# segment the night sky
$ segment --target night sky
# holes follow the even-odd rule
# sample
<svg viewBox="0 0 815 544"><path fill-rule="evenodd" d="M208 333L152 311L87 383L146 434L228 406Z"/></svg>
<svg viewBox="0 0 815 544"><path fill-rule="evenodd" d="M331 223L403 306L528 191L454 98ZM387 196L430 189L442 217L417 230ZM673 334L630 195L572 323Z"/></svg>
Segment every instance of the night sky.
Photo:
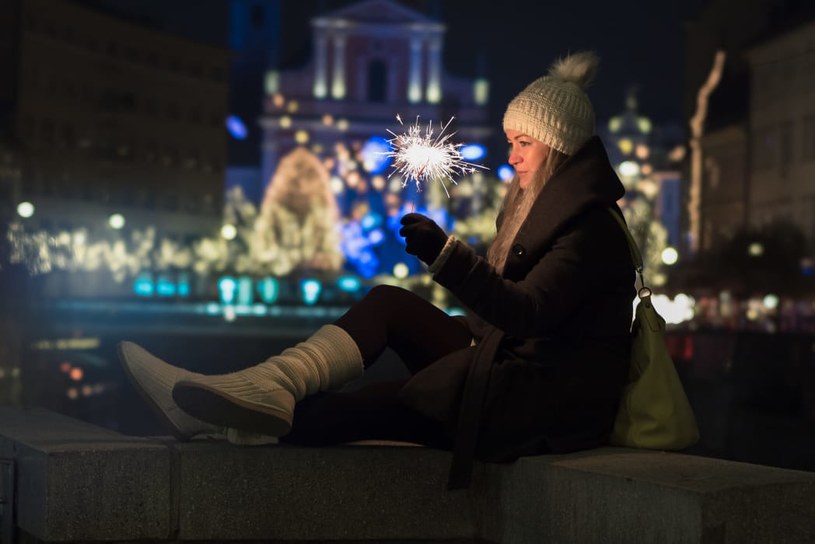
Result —
<svg viewBox="0 0 815 544"><path fill-rule="evenodd" d="M681 113L683 21L694 15L703 0L619 0L615 2L588 0L554 3L537 0L402 0L401 4L432 16L440 17L447 26L445 41L445 68L450 74L473 77L484 70L492 85L490 112L495 123L499 123L505 104L529 82L545 73L553 60L569 51L593 49L601 56L600 71L590 92L600 122L622 111L626 90L636 85L641 112L656 122L684 124ZM117 9L158 21L167 29L198 40L226 46L225 0L94 0L99 3L115 4ZM301 66L310 56L310 17L354 3L358 0L281 0L283 17L280 60L283 68Z"/></svg>

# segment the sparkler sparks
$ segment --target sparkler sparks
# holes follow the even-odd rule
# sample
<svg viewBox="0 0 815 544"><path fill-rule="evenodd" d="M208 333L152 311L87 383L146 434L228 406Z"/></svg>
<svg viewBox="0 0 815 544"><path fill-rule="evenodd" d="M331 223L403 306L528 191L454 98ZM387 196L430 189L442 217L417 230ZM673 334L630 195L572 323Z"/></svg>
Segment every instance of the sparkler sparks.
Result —
<svg viewBox="0 0 815 544"><path fill-rule="evenodd" d="M445 179L457 185L454 177L471 174L477 169L487 169L483 166L466 162L458 151L462 144L456 144L449 141L455 133L444 134L446 130L455 117L453 117L445 124L441 124L436 135L431 120L425 129L420 125L418 115L415 123L409 126L407 132L397 134L388 130L393 137L387 141L393 149L385 155L394 158L393 169L389 177L398 172L404 177L403 189L411 179L416 183L417 190L421 191L422 185L435 179L440 181L449 199L449 192L445 183ZM399 114L395 116L400 125L404 125Z"/></svg>

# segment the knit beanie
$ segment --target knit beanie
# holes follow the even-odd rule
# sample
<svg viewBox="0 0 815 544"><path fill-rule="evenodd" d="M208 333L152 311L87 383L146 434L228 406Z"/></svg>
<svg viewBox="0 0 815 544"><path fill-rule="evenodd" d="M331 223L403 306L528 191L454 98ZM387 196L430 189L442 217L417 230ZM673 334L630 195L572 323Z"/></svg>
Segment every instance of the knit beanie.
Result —
<svg viewBox="0 0 815 544"><path fill-rule="evenodd" d="M573 155L594 133L594 110L585 90L594 78L599 61L598 57L592 52L579 52L556 61L550 68L549 74L532 82L509 103L503 119L503 128L517 130L567 155Z"/></svg>

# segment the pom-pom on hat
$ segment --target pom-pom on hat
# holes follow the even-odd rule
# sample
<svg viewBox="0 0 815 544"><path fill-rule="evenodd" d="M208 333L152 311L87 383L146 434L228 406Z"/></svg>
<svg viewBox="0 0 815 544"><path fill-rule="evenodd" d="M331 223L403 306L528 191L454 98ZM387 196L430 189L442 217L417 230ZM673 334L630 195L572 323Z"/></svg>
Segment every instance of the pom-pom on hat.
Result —
<svg viewBox="0 0 815 544"><path fill-rule="evenodd" d="M594 78L599 62L598 57L592 52L580 52L568 56L553 63L548 74L532 82L509 103L503 119L503 128L517 130L530 136L567 155L572 155L593 135L595 121L593 108L585 90Z"/></svg>

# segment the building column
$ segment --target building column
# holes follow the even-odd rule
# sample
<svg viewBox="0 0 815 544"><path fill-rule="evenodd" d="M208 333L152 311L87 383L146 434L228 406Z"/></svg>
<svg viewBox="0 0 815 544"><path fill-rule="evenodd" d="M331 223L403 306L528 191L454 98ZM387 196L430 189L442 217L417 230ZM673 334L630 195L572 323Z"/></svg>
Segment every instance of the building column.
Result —
<svg viewBox="0 0 815 544"><path fill-rule="evenodd" d="M333 42L334 49L333 54L334 58L332 79L331 96L335 99L343 99L346 93L345 76L345 51L346 39L344 35L334 35Z"/></svg>
<svg viewBox="0 0 815 544"><path fill-rule="evenodd" d="M422 99L422 84L421 80L422 64L422 41L418 38L412 38L410 44L410 65L408 89L408 101L411 103L419 103Z"/></svg>
<svg viewBox="0 0 815 544"><path fill-rule="evenodd" d="M320 99L325 98L327 94L326 59L326 52L327 40L325 35L321 33L315 39L316 50L314 82L313 87L313 93L314 97Z"/></svg>
<svg viewBox="0 0 815 544"><path fill-rule="evenodd" d="M440 39L433 39L429 44L428 74L427 89L426 94L427 100L431 103L438 103L441 99L441 54L442 45Z"/></svg>

